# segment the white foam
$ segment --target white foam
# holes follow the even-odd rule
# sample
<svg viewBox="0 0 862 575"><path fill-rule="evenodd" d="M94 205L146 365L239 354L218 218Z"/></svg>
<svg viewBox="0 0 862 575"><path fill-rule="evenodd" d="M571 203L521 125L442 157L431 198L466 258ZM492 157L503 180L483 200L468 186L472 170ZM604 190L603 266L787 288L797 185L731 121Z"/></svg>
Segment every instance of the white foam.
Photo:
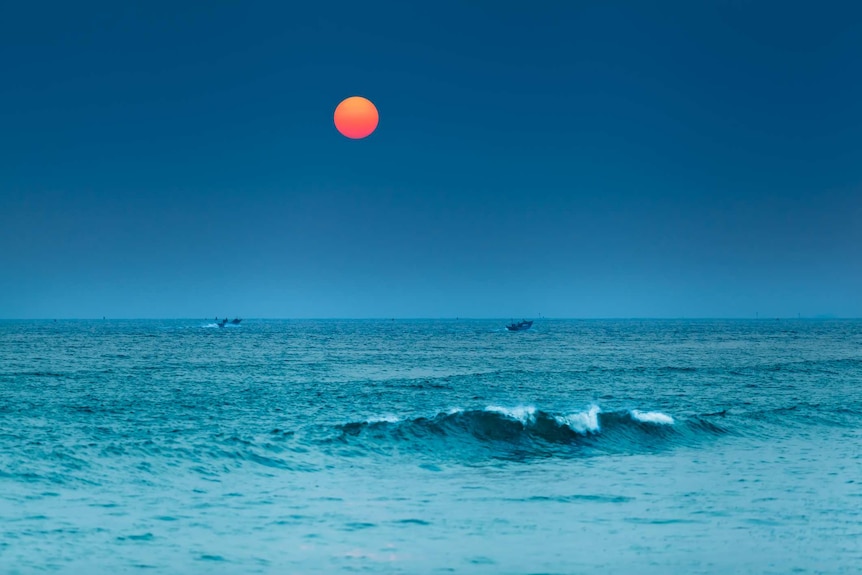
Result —
<svg viewBox="0 0 862 575"><path fill-rule="evenodd" d="M555 416L555 420L562 425L565 425L574 431L579 433L594 432L598 432L600 429L598 418L598 414L602 411L598 405L592 405L587 412L581 412L563 416Z"/></svg>
<svg viewBox="0 0 862 575"><path fill-rule="evenodd" d="M488 406L484 411L499 413L508 417L519 421L523 424L534 421L535 417L536 408L532 406L520 406L513 408L508 408L497 406Z"/></svg>
<svg viewBox="0 0 862 575"><path fill-rule="evenodd" d="M633 418L641 422L658 424L669 425L674 425L674 418L661 412L642 412L638 410L632 410L630 413Z"/></svg>
<svg viewBox="0 0 862 575"><path fill-rule="evenodd" d="M369 423L378 423L382 422L391 423L396 423L402 420L397 416L389 414L385 414L387 415L378 416L370 418L366 421Z"/></svg>

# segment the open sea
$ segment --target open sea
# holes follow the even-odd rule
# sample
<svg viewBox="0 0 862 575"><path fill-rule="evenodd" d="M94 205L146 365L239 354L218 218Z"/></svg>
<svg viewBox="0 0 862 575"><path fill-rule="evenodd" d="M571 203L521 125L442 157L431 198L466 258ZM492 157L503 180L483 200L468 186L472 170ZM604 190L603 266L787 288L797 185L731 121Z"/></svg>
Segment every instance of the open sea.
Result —
<svg viewBox="0 0 862 575"><path fill-rule="evenodd" d="M0 321L0 574L57 573L96 575L126 573L167 574L457 573L480 574L837 574L862 572L862 320L663 321L537 321L529 332L506 332L505 321L298 321L248 320L221 329L210 320L130 321Z"/></svg>

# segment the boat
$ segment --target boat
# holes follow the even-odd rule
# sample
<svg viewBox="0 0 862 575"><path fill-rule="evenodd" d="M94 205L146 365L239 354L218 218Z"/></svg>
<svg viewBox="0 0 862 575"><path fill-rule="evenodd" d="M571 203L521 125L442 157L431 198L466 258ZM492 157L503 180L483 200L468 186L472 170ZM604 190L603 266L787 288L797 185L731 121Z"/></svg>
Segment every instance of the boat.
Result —
<svg viewBox="0 0 862 575"><path fill-rule="evenodd" d="M232 320L231 321L230 323L234 325L237 325L243 320L239 318L236 318Z"/></svg>
<svg viewBox="0 0 862 575"><path fill-rule="evenodd" d="M533 321L522 320L522 321L505 326L508 331L523 331L528 330L533 326Z"/></svg>

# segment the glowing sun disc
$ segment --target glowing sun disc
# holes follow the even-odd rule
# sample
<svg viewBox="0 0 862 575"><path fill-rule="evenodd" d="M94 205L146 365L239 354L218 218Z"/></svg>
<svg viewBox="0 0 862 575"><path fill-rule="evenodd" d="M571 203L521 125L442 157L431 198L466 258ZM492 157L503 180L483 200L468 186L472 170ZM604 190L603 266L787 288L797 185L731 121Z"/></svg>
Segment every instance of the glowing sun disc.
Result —
<svg viewBox="0 0 862 575"><path fill-rule="evenodd" d="M364 97L354 96L344 99L336 108L334 114L334 122L336 127L341 134L352 139L359 139L367 137L376 129L379 119L379 114L373 103Z"/></svg>

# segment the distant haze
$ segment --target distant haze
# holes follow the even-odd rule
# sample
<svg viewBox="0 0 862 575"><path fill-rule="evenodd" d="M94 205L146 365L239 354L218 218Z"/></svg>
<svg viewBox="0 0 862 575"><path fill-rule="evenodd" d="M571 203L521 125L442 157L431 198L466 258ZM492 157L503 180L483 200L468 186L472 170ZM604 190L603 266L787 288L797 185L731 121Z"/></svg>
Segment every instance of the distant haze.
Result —
<svg viewBox="0 0 862 575"><path fill-rule="evenodd" d="M862 316L862 100L860 8L853 3L818 3L815 9L781 3L620 2L580 3L403 2L303 4L60 3L51 9L20 1L4 8L0 32L0 215L0 318L395 317L765 317ZM381 114L378 129L364 141L344 139L333 126L334 106L352 94L371 98Z"/></svg>

